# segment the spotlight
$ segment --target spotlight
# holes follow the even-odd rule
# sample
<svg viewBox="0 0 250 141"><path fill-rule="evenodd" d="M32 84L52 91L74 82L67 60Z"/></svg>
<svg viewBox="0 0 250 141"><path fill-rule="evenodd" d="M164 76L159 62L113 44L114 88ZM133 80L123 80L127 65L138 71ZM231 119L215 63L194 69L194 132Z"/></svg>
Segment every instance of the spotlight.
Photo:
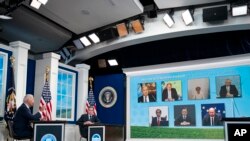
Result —
<svg viewBox="0 0 250 141"><path fill-rule="evenodd" d="M88 36L94 43L99 43L100 41L99 37L94 33L93 33Z"/></svg>
<svg viewBox="0 0 250 141"><path fill-rule="evenodd" d="M248 6L246 5L238 5L240 6L233 5L235 6L232 5L231 9L232 7L232 16L236 16L247 15L248 10Z"/></svg>
<svg viewBox="0 0 250 141"><path fill-rule="evenodd" d="M13 19L11 16L5 15L0 15L0 19L8 20Z"/></svg>
<svg viewBox="0 0 250 141"><path fill-rule="evenodd" d="M87 46L86 47L91 45L91 42L86 38L88 37L84 36L80 38L80 41L85 45L83 46Z"/></svg>
<svg viewBox="0 0 250 141"><path fill-rule="evenodd" d="M119 37L123 37L128 35L128 30L126 24L127 23L119 23L121 24L117 24L116 26L119 36Z"/></svg>
<svg viewBox="0 0 250 141"><path fill-rule="evenodd" d="M117 31L116 27L110 27L106 28L98 32L99 37L100 39L100 41L105 41L117 38L119 37L118 31Z"/></svg>
<svg viewBox="0 0 250 141"><path fill-rule="evenodd" d="M104 59L98 59L98 67L101 68L106 68L107 67L106 60Z"/></svg>
<svg viewBox="0 0 250 141"><path fill-rule="evenodd" d="M80 40L78 39L76 40L73 41L73 42L75 46L77 49L81 49L84 48L84 47Z"/></svg>
<svg viewBox="0 0 250 141"><path fill-rule="evenodd" d="M115 59L112 59L108 60L109 65L112 66L117 66L118 64L117 60Z"/></svg>
<svg viewBox="0 0 250 141"><path fill-rule="evenodd" d="M38 0L41 4L45 5L48 1L49 0Z"/></svg>
<svg viewBox="0 0 250 141"><path fill-rule="evenodd" d="M62 50L67 58L68 58L72 55L71 54L67 48L65 46Z"/></svg>
<svg viewBox="0 0 250 141"><path fill-rule="evenodd" d="M59 53L64 61L65 60L67 59L67 58L63 51L61 50Z"/></svg>
<svg viewBox="0 0 250 141"><path fill-rule="evenodd" d="M202 13L203 18L203 22L207 22L222 21L227 19L228 15L227 5L223 5L225 6L221 6L208 8L203 9L203 15Z"/></svg>
<svg viewBox="0 0 250 141"><path fill-rule="evenodd" d="M163 18L164 22L168 25L169 28L173 26L175 22L174 23L173 17L172 17L174 13L173 9L171 9Z"/></svg>
<svg viewBox="0 0 250 141"><path fill-rule="evenodd" d="M143 26L144 23L143 19L139 19L135 20L131 22L132 28L133 29L135 33L140 33L144 31L144 27Z"/></svg>
<svg viewBox="0 0 250 141"><path fill-rule="evenodd" d="M30 4L30 6L34 8L39 9L41 5L41 2L40 2L36 0L32 0Z"/></svg>
<svg viewBox="0 0 250 141"><path fill-rule="evenodd" d="M191 25L189 24L193 23L194 19L193 16L193 12L191 13L192 12L188 9L182 13L182 18L186 26L187 25Z"/></svg>

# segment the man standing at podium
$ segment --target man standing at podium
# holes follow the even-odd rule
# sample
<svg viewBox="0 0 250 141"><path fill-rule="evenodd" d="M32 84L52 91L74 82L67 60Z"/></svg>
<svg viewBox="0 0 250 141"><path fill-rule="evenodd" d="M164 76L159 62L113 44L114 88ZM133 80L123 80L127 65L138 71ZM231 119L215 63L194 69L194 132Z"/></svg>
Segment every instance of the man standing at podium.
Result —
<svg viewBox="0 0 250 141"><path fill-rule="evenodd" d="M32 114L30 108L33 107L34 103L34 100L33 95L29 94L28 94L24 97L23 102L23 104L18 108L15 115L13 119L13 129L15 134L19 137L26 138L26 137L31 138L33 137L33 129L30 124L31 121L35 121L42 120L42 113L45 109L45 106L44 106L39 109L40 111L33 115Z"/></svg>
<svg viewBox="0 0 250 141"><path fill-rule="evenodd" d="M87 112L88 112L87 114L83 114L77 121L78 126L79 125L81 136L85 138L88 138L88 126L93 125L97 123L100 123L100 121L96 115L94 115L94 107L89 107Z"/></svg>

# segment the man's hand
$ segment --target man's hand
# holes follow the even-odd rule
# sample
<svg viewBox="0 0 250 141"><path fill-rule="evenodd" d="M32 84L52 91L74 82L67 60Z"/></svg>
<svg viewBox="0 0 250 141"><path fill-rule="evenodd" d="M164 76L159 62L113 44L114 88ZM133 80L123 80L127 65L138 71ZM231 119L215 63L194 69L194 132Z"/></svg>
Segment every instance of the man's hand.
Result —
<svg viewBox="0 0 250 141"><path fill-rule="evenodd" d="M87 121L82 124L86 125L90 125L94 124L94 123L90 121Z"/></svg>
<svg viewBox="0 0 250 141"><path fill-rule="evenodd" d="M44 106L40 107L39 108L39 109L42 113L46 108L45 104Z"/></svg>
<svg viewBox="0 0 250 141"><path fill-rule="evenodd" d="M46 117L42 117L44 118L40 118L40 121L46 121Z"/></svg>

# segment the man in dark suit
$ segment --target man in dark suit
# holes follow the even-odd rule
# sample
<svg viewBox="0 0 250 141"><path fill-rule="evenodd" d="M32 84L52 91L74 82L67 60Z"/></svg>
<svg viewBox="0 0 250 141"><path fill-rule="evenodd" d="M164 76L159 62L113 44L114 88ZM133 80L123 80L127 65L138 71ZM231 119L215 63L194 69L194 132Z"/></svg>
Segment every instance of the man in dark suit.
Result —
<svg viewBox="0 0 250 141"><path fill-rule="evenodd" d="M152 121L151 126L168 126L168 124L167 117L161 117L161 110L160 109L156 109L156 117L152 117Z"/></svg>
<svg viewBox="0 0 250 141"><path fill-rule="evenodd" d="M171 83L167 83L167 84L162 93L162 101L174 101L178 100L179 97L175 88L172 88L172 84Z"/></svg>
<svg viewBox="0 0 250 141"><path fill-rule="evenodd" d="M87 139L88 139L88 126L100 123L100 121L96 115L94 113L94 107L90 107L88 108L88 112L87 114L83 114L77 121L77 125L79 125L80 131L81 136Z"/></svg>
<svg viewBox="0 0 250 141"><path fill-rule="evenodd" d="M220 93L220 97L224 98L227 97L237 97L238 95L238 91L236 87L236 86L231 84L231 80L230 79L226 79L225 84L226 85L221 86Z"/></svg>
<svg viewBox="0 0 250 141"><path fill-rule="evenodd" d="M222 125L221 119L220 118L216 113L214 108L209 108L208 113L209 114L205 115L202 122L203 126L218 126Z"/></svg>
<svg viewBox="0 0 250 141"><path fill-rule="evenodd" d="M35 121L42 120L42 112L44 111L45 107L40 108L40 111L33 115L32 114L30 108L33 107L34 103L34 100L33 95L29 94L28 94L24 97L23 102L23 104L18 108L15 115L13 119L13 128L14 132L17 136L27 138L25 137L32 138L33 136L33 129L31 126L31 121Z"/></svg>
<svg viewBox="0 0 250 141"><path fill-rule="evenodd" d="M183 108L181 111L181 115L175 120L175 126L190 126L194 125L194 123L192 119L188 114L188 112L187 108Z"/></svg>
<svg viewBox="0 0 250 141"><path fill-rule="evenodd" d="M155 96L151 94L149 94L148 89L149 88L145 85L143 85L141 86L142 96L141 95L138 99L138 103L151 102L155 102L156 100Z"/></svg>

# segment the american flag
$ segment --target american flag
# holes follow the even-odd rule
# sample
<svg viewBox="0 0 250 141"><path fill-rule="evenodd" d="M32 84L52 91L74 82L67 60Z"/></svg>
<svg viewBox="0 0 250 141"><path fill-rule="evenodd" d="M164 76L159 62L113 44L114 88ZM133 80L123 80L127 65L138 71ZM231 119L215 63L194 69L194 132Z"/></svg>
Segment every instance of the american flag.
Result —
<svg viewBox="0 0 250 141"><path fill-rule="evenodd" d="M12 63L11 69L12 75L11 86L8 90L8 95L6 101L6 109L4 117L4 118L7 123L9 120L13 120L14 114L15 116L16 108L16 94L15 89L14 74L14 70L13 65ZM13 58L11 56L11 60L10 58L11 62Z"/></svg>
<svg viewBox="0 0 250 141"><path fill-rule="evenodd" d="M51 94L49 84L47 80L46 79L45 84L43 88L42 95L40 100L40 104L39 107L41 107L45 105L46 107L44 111L43 110L42 115L46 121L48 121L52 120L51 113L52 115L52 109Z"/></svg>
<svg viewBox="0 0 250 141"><path fill-rule="evenodd" d="M90 107L94 107L94 114L97 115L96 107L96 103L94 97L93 91L92 88L90 88L87 101L86 104L86 113L88 113L89 106Z"/></svg>

